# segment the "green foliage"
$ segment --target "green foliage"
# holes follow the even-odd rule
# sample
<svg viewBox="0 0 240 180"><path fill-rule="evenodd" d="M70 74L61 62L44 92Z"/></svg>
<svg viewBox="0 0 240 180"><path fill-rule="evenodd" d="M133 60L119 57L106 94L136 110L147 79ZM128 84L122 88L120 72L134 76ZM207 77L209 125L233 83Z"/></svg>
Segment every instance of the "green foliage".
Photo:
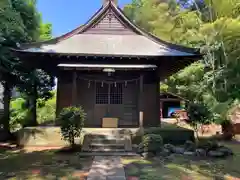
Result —
<svg viewBox="0 0 240 180"><path fill-rule="evenodd" d="M11 118L10 122L11 128L12 130L16 130L18 128L23 127L28 124L28 121L31 121L31 117L27 116L29 115L29 111L26 100L23 98L12 99L10 106L11 112ZM37 119L38 123L42 125L52 123L56 122L55 121L56 107L56 92L51 92L53 93L53 97L50 99L46 101L41 99L38 99L37 114Z"/></svg>
<svg viewBox="0 0 240 180"><path fill-rule="evenodd" d="M157 134L161 136L163 140L164 144L170 144L179 145L183 144L188 140L193 141L195 140L194 133L192 130L181 128L172 129L157 127L154 127L144 130L145 135L146 134Z"/></svg>
<svg viewBox="0 0 240 180"><path fill-rule="evenodd" d="M147 134L143 136L142 141L139 146L141 149L142 147L143 152L156 152L160 151L163 145L163 141L161 136L158 134Z"/></svg>
<svg viewBox="0 0 240 180"><path fill-rule="evenodd" d="M81 135L82 129L84 125L84 120L85 122L86 115L82 107L67 107L62 110L58 118L57 119L60 125L63 139L68 141L72 147L73 146L75 145L75 141L74 138L79 138Z"/></svg>
<svg viewBox="0 0 240 180"><path fill-rule="evenodd" d="M177 94L193 102L197 101L206 105L211 112L215 121L225 120L228 115L229 110L236 106L235 102L239 99L240 95L239 91L240 87L239 79L240 75L240 30L240 4L239 0L196 0L192 1L184 0L179 0L175 4L170 1L136 0L124 9L128 17L134 22L164 40L191 47L200 48L205 57L202 60L193 64L170 77L161 83L161 91L170 92ZM219 111L219 109L224 109L224 111Z"/></svg>
<svg viewBox="0 0 240 180"><path fill-rule="evenodd" d="M55 122L56 116L55 118L56 112L56 93L54 93L53 97L47 100L48 101L42 100L38 100L37 117L38 123L40 124L44 124L51 123Z"/></svg>
<svg viewBox="0 0 240 180"><path fill-rule="evenodd" d="M202 104L198 103L190 103L189 105L188 103L187 114L188 112L189 121L192 126L194 126L198 124L209 124L210 122L210 112L206 106Z"/></svg>
<svg viewBox="0 0 240 180"><path fill-rule="evenodd" d="M27 110L25 107L25 100L22 98L18 98L16 99L12 101L11 100L10 107L10 112L11 110L10 119L10 126L12 131L15 131L17 129L22 127L22 125L23 127L26 121L28 108Z"/></svg>
<svg viewBox="0 0 240 180"><path fill-rule="evenodd" d="M187 112L189 119L187 122L193 127L196 133L196 134L198 138L198 133L197 133L199 129L199 126L207 124L209 124L213 121L210 120L213 120L211 116L211 112L209 110L204 104L200 103L190 103L187 108Z"/></svg>
<svg viewBox="0 0 240 180"><path fill-rule="evenodd" d="M40 26L40 35L39 39L42 41L51 39L52 37L52 24L49 23L45 24L41 23Z"/></svg>
<svg viewBox="0 0 240 180"><path fill-rule="evenodd" d="M35 115L36 109L36 99L41 98L46 100L50 97L48 92L54 87L53 78L41 70L34 70L31 72L25 68L19 60L11 53L9 48L18 48L18 45L22 43L26 43L50 39L51 37L51 24L44 24L41 20L41 16L38 12L36 6L36 0L3 0L0 4L0 63L1 77L0 81L5 85L3 86L8 86L10 91L12 87L17 86L20 92L22 92L26 94L29 106L29 114L34 115L29 120L36 121ZM6 108L4 108L4 116L8 117L8 109L9 99L6 95L5 102ZM8 129L9 118L4 118L4 122L0 122L4 125L4 129Z"/></svg>

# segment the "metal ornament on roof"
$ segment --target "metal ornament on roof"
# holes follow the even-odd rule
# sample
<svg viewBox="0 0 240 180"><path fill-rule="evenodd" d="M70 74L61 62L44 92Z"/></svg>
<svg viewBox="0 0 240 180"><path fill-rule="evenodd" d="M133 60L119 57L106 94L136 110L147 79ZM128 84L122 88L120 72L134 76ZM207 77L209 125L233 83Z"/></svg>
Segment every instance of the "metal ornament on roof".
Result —
<svg viewBox="0 0 240 180"><path fill-rule="evenodd" d="M107 72L109 77L110 76L111 76L113 72L114 74L115 70L114 68L105 68L104 67L103 72Z"/></svg>
<svg viewBox="0 0 240 180"><path fill-rule="evenodd" d="M110 26L111 22L111 21L114 16L112 11L110 10L109 9L107 16L109 23Z"/></svg>

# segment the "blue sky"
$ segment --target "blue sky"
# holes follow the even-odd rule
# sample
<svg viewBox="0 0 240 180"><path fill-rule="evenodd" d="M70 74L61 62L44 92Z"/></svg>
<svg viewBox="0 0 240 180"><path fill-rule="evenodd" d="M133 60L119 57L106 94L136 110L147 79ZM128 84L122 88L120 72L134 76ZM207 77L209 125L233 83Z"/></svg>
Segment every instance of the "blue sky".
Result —
<svg viewBox="0 0 240 180"><path fill-rule="evenodd" d="M58 36L68 32L72 30L80 25L84 24L101 6L103 0L38 0L38 5L37 3L38 10L42 13L43 21L46 22L52 23L53 27L53 36ZM131 0L118 0L118 3L120 7L122 7L126 4L131 2Z"/></svg>

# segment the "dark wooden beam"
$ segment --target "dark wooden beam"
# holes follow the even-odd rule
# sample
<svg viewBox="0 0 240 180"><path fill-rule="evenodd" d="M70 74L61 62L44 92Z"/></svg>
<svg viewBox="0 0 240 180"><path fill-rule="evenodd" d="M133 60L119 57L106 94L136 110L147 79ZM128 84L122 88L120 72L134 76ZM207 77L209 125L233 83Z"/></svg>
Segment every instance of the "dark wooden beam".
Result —
<svg viewBox="0 0 240 180"><path fill-rule="evenodd" d="M60 113L60 105L59 107L60 103L59 105L60 102L59 101L61 97L60 98L61 91L60 93L61 89L61 84L60 86L61 82L61 78L59 77L57 81L57 90L56 97L57 95L56 100L56 116L57 118Z"/></svg>
<svg viewBox="0 0 240 180"><path fill-rule="evenodd" d="M75 71L73 71L72 76L73 74L72 81L72 105L75 106L77 105L77 72Z"/></svg>
<svg viewBox="0 0 240 180"><path fill-rule="evenodd" d="M161 126L161 123L160 114L161 116L160 111L160 98L156 98L156 107L155 107L157 112L156 117L156 124ZM156 80L156 97L159 97L160 93L160 78L158 72L158 71L155 72Z"/></svg>
<svg viewBox="0 0 240 180"><path fill-rule="evenodd" d="M144 96L143 92L144 94L143 89L143 85L144 77L141 73L140 77L139 90L139 127L142 128L143 128L144 122L144 105L143 94Z"/></svg>

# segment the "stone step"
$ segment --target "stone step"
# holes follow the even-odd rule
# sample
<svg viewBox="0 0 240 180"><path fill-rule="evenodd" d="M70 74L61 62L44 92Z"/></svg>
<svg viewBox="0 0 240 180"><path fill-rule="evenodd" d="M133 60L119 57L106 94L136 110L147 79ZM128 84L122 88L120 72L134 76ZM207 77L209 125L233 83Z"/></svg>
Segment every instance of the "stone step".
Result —
<svg viewBox="0 0 240 180"><path fill-rule="evenodd" d="M104 148L108 149L106 148L115 149L125 149L125 144L105 144L97 143L99 144L91 143L90 145L90 149L97 149L101 148L106 149Z"/></svg>
<svg viewBox="0 0 240 180"><path fill-rule="evenodd" d="M109 135L103 135L105 136L101 135L91 135L91 138L94 139L103 139L101 140L108 139L123 139L126 137L123 135L119 136Z"/></svg>
<svg viewBox="0 0 240 180"><path fill-rule="evenodd" d="M126 152L125 149L118 149L112 148L114 149L110 148L95 148L97 149L92 149L89 151L94 152Z"/></svg>
<svg viewBox="0 0 240 180"><path fill-rule="evenodd" d="M83 155L83 157L87 156L85 157L92 156L90 157L95 156L129 156L140 157L140 155L135 153L135 152L128 151L122 152L123 151L115 152L108 151L104 152L100 152L98 151L96 152L82 152L78 153L80 157L81 156L82 157Z"/></svg>
<svg viewBox="0 0 240 180"><path fill-rule="evenodd" d="M91 141L92 145L93 143L96 144L98 143L103 144L124 144L125 143L125 139L92 139Z"/></svg>
<svg viewBox="0 0 240 180"><path fill-rule="evenodd" d="M82 150L85 152L126 152L130 152L132 151L131 142L131 135L113 133L107 132L109 133L100 132L102 133L97 133L93 132L95 133L90 133L86 135L85 134L83 146Z"/></svg>

